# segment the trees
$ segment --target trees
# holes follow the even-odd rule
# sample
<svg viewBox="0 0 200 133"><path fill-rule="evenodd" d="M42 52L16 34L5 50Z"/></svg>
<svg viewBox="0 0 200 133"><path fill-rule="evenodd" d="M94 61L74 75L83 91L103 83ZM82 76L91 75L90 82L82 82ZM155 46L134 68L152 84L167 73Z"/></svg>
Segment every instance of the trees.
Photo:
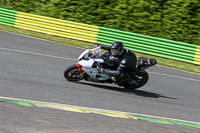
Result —
<svg viewBox="0 0 200 133"><path fill-rule="evenodd" d="M132 32L153 36L158 37L195 44L199 44L200 40L200 0L27 0L0 0L0 7L19 11L52 17L62 19L83 23L117 29Z"/></svg>
<svg viewBox="0 0 200 133"><path fill-rule="evenodd" d="M191 43L196 43L197 45L200 35L199 29L200 27L200 21L199 17L200 13L199 6L200 8L200 2L197 0L186 0L188 1L182 0L170 0L172 1L167 1L164 6L164 10L162 12L163 16L162 21L162 30L161 28L162 36L160 37L163 37L174 40L186 42Z"/></svg>

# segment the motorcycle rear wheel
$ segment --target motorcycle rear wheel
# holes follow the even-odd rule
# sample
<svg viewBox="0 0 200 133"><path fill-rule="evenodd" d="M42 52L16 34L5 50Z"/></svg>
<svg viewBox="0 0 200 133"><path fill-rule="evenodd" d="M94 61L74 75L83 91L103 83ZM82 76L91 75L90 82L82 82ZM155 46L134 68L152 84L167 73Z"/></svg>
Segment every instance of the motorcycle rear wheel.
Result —
<svg viewBox="0 0 200 133"><path fill-rule="evenodd" d="M81 68L78 68L75 64L73 65L72 65L65 69L64 73L64 77L69 81L74 81L75 82L79 81L83 79L83 75L82 78L79 74L78 76L78 73L80 69Z"/></svg>
<svg viewBox="0 0 200 133"><path fill-rule="evenodd" d="M134 86L132 86L128 84L127 84L123 86L127 89L131 89L134 90L139 88L143 86L148 82L149 78L149 76L147 72L145 71L140 71L142 70L138 71L138 72L135 77L137 77L135 79L138 84Z"/></svg>

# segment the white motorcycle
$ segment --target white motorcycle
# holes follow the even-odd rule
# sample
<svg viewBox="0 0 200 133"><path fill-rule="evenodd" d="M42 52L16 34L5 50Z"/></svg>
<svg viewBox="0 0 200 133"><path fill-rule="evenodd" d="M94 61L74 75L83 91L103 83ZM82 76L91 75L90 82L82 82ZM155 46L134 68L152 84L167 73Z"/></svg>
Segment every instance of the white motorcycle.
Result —
<svg viewBox="0 0 200 133"><path fill-rule="evenodd" d="M95 82L100 83L114 83L112 79L112 76L110 76L106 74L99 73L98 69L99 70L101 68L105 68L110 69L114 68L112 62L107 59L102 57L105 57L99 52L101 52L101 48L99 47L97 47L93 49L88 49L86 50L79 56L77 61L76 64L69 66L64 72L64 77L69 81L77 82L78 81L83 80ZM145 85L147 82L149 78L149 76L147 72L145 71L147 68L156 64L156 60L154 59L149 59L141 57L137 59L139 60L138 61L137 68L138 70L136 74L130 77L137 82L136 83L135 85L127 83L122 85L128 89L136 89L141 87Z"/></svg>

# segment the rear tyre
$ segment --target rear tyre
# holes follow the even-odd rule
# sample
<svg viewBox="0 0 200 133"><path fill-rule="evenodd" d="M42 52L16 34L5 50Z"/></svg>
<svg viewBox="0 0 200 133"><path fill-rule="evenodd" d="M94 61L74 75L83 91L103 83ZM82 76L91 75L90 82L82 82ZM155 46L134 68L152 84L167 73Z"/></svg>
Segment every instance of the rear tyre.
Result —
<svg viewBox="0 0 200 133"><path fill-rule="evenodd" d="M75 81L73 82L79 81L83 79L83 78L84 77L77 73L80 71L80 67L79 69L75 64L71 66L69 66L69 67L65 69L64 73L64 77L69 81Z"/></svg>
<svg viewBox="0 0 200 133"><path fill-rule="evenodd" d="M127 84L123 86L127 89L131 89L134 90L139 88L143 86L148 82L149 78L149 76L147 72L145 71L140 71L142 70L138 71L138 72L134 78L134 79L137 83L138 84L134 86Z"/></svg>

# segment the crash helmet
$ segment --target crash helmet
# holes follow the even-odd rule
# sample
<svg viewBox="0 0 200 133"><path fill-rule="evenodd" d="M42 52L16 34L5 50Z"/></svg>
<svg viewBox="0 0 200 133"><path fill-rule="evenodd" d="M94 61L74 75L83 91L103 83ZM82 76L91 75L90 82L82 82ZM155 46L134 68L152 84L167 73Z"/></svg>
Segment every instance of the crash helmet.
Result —
<svg viewBox="0 0 200 133"><path fill-rule="evenodd" d="M116 57L121 55L124 49L123 43L119 41L117 41L113 43L111 47L111 54Z"/></svg>

